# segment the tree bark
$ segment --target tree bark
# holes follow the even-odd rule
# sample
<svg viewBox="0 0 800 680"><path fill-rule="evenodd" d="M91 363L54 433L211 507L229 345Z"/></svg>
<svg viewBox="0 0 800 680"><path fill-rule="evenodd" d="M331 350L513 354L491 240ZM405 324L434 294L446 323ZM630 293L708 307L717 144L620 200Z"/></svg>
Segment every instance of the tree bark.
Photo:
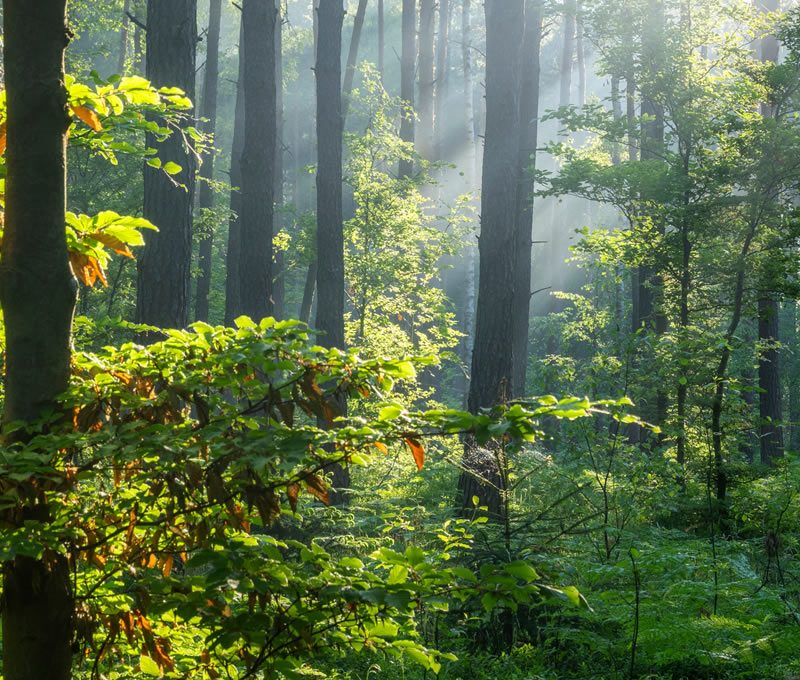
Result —
<svg viewBox="0 0 800 680"><path fill-rule="evenodd" d="M344 9L342 0L320 0L318 11L319 37L315 70L316 82L318 163L317 168L317 301L316 327L319 332L318 343L327 347L344 348L344 245L342 207L342 152L343 136L341 50ZM349 488L349 472L345 467L337 465L332 467L334 491ZM344 494L335 492L331 502L340 503L346 500ZM339 411L344 413L347 405L342 399L337 405Z"/></svg>
<svg viewBox="0 0 800 680"><path fill-rule="evenodd" d="M203 86L201 117L205 120L201 124L204 132L214 138L216 130L217 102L219 67L219 47L222 0L210 0L209 13L209 20L206 43L207 49ZM199 277L197 283L195 306L195 319L207 322L209 313L209 295L211 286L213 233L203 235L199 245ZM211 148L203 157L200 172L200 182L198 206L200 211L214 209L214 192L210 182L213 181L215 154Z"/></svg>
<svg viewBox="0 0 800 680"><path fill-rule="evenodd" d="M519 190L517 195L516 226L513 303L513 378L512 383L514 396L523 396L525 391L528 355L531 291L532 239L533 217L533 184L529 166L535 167L538 133L539 87L540 73L540 50L542 31L542 5L540 0L526 0L525 30L522 51L520 114Z"/></svg>
<svg viewBox="0 0 800 680"><path fill-rule="evenodd" d="M276 14L274 0L244 0L242 17L244 29L244 149L242 154L241 201L241 248L239 262L239 295L243 313L257 320L271 315L273 311L272 287L273 257L274 185L277 115L274 41Z"/></svg>
<svg viewBox="0 0 800 680"><path fill-rule="evenodd" d="M465 140L467 151L467 161L464 170L467 191L473 191L479 174L477 146L474 101L474 80L472 54L472 39L471 0L463 0L461 33L462 41L462 65L463 73Z"/></svg>
<svg viewBox="0 0 800 680"><path fill-rule="evenodd" d="M284 151L286 146L284 140L285 126L283 86L283 31L282 0L274 0L276 12L275 33L275 72L276 94L276 139L274 181L274 203L277 208L274 212L273 219L273 234L277 235L283 227L283 214L281 210L284 203ZM274 268L272 283L273 314L278 320L285 317L285 299L286 275L283 251L276 250L274 256Z"/></svg>
<svg viewBox="0 0 800 680"><path fill-rule="evenodd" d="M3 17L5 78L7 98L7 150L4 230L0 268L0 292L5 324L5 379L4 426L17 421L32 424L48 412L58 410L57 397L69 386L71 325L76 298L76 283L69 266L65 235L66 185L66 135L69 123L64 85L64 51L70 35L66 25L66 0L42 0L32 4L23 0L5 0ZM48 549L40 560L19 556L3 564L2 622L3 672L5 680L69 680L71 673L74 602L66 556ZM48 522L49 510L43 499L21 497L18 530L26 519ZM4 431L5 445L28 438L25 430Z"/></svg>
<svg viewBox="0 0 800 680"><path fill-rule="evenodd" d="M444 142L447 130L446 121L446 107L448 98L449 50L450 0L439 0L439 30L437 40L436 63L434 127L435 126L434 152L435 160L443 160L444 152Z"/></svg>
<svg viewBox="0 0 800 680"><path fill-rule="evenodd" d="M418 68L419 96L419 125L416 142L419 153L424 158L430 161L433 157L434 101L434 87L435 83L434 64L435 24L435 0L420 0L419 35L419 64Z"/></svg>
<svg viewBox="0 0 800 680"><path fill-rule="evenodd" d="M480 276L477 309L476 332L468 406L472 412L506 401L511 393L513 342L513 309L515 222L519 184L519 87L520 55L524 23L524 0L486 0L486 128L483 166L480 253ZM464 467L459 484L462 508L468 511L473 496L478 496L481 505L486 505L493 516L502 515L502 475L493 455L477 455L474 443L468 441L465 446Z"/></svg>
<svg viewBox="0 0 800 680"><path fill-rule="evenodd" d="M231 186L230 201L230 214L226 258L226 278L225 323L230 326L242 312L240 297L239 263L241 250L241 187L242 173L241 158L244 148L244 94L243 21L241 21L239 39L239 58L232 146L229 177Z"/></svg>
<svg viewBox="0 0 800 680"><path fill-rule="evenodd" d="M359 4L354 19L354 24L348 54L344 79L342 101L342 112L343 124L347 119L357 63L360 40L366 13L367 4L367 0L359 0Z"/></svg>
<svg viewBox="0 0 800 680"><path fill-rule="evenodd" d="M155 148L162 163L175 162L183 169L172 178L162 170L144 165L144 217L160 228L158 233L149 234L138 260L137 320L141 323L164 327L182 328L188 324L192 246L191 242L195 168L194 158L186 148L181 134L173 134L161 143L151 133L147 139L148 147ZM156 86L180 87L194 101L196 30L196 0L148 0L146 43L147 55L147 77Z"/></svg>
<svg viewBox="0 0 800 680"><path fill-rule="evenodd" d="M414 75L416 48L416 0L402 0L402 39L401 62L401 99L405 110L401 112L400 139L407 143L413 144L415 136L414 107ZM401 177L407 177L413 175L413 160L400 160L398 172Z"/></svg>

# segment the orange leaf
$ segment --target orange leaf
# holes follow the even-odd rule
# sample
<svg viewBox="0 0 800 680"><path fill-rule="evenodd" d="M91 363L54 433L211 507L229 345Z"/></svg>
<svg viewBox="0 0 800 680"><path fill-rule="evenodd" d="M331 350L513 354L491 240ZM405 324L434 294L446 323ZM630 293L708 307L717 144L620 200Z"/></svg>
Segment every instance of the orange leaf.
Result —
<svg viewBox="0 0 800 680"><path fill-rule="evenodd" d="M5 152L7 144L7 137L6 124L4 121L0 126L0 156Z"/></svg>
<svg viewBox="0 0 800 680"><path fill-rule="evenodd" d="M287 486L287 494L289 502L293 512L296 512L300 487L297 483L292 483Z"/></svg>
<svg viewBox="0 0 800 680"><path fill-rule="evenodd" d="M119 239L109 234L101 232L96 232L88 235L88 236L105 245L116 253L132 259L134 258L133 253L127 245Z"/></svg>
<svg viewBox="0 0 800 680"><path fill-rule="evenodd" d="M422 470L425 462L425 452L423 447L417 439L412 437L406 437L404 440L411 451L418 469L418 470Z"/></svg>
<svg viewBox="0 0 800 680"><path fill-rule="evenodd" d="M99 118L95 112L83 106L75 106L71 108L72 112L83 122L96 132L100 131L103 129Z"/></svg>
<svg viewBox="0 0 800 680"><path fill-rule="evenodd" d="M308 475L305 479L308 491L325 505L329 505L330 501L328 491L323 480L319 477L315 475Z"/></svg>
<svg viewBox="0 0 800 680"><path fill-rule="evenodd" d="M162 568L162 573L165 578L169 576L172 570L174 559L172 554L169 554L165 559Z"/></svg>
<svg viewBox="0 0 800 680"><path fill-rule="evenodd" d="M372 445L385 455L388 454L388 449L386 445L381 442L373 442Z"/></svg>

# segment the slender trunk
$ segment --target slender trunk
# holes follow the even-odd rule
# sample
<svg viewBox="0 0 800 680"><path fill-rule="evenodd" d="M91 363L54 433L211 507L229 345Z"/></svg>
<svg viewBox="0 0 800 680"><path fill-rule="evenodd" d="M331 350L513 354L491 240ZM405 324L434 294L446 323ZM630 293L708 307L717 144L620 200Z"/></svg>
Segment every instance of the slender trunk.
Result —
<svg viewBox="0 0 800 680"><path fill-rule="evenodd" d="M477 141L475 133L474 84L472 54L471 0L463 0L462 9L462 63L463 73L465 140L467 152L467 159L464 171L467 191L474 191L479 174L477 164Z"/></svg>
<svg viewBox="0 0 800 680"><path fill-rule="evenodd" d="M794 349L795 354L789 354L788 361L783 362L785 366L786 386L788 394L788 405L789 433L787 442L788 448L792 451L800 451L800 380L798 380L798 373L799 363L796 355L798 344L797 317L797 300L785 300L784 305L784 317L781 321L787 347Z"/></svg>
<svg viewBox="0 0 800 680"><path fill-rule="evenodd" d="M419 88L419 125L416 140L420 155L427 160L431 160L433 156L434 102L434 79L435 11L435 0L420 0L419 37L419 72L418 76Z"/></svg>
<svg viewBox="0 0 800 680"><path fill-rule="evenodd" d="M174 162L183 169L171 178L160 169L144 165L144 216L161 230L149 235L138 259L137 319L141 323L164 327L182 328L187 325L189 317L190 277L192 254L192 226L196 163L192 154L186 147L181 134L173 134L163 141L158 141L154 135L148 134L147 146L155 149L162 163ZM146 43L147 47L147 77L157 87L180 87L193 101L195 88L196 16L196 0L148 0Z"/></svg>
<svg viewBox="0 0 800 680"><path fill-rule="evenodd" d="M378 68L382 82L383 81L385 69L385 19L384 0L378 0L378 8L377 12L378 16Z"/></svg>
<svg viewBox="0 0 800 680"><path fill-rule="evenodd" d="M560 74L559 107L567 106L571 103L572 75L574 66L575 52L576 12L576 0L566 0L564 5L563 22L563 35Z"/></svg>
<svg viewBox="0 0 800 680"><path fill-rule="evenodd" d="M517 198L514 276L513 347L513 396L523 396L525 391L528 356L528 341L530 317L533 209L533 184L530 166L535 167L538 132L540 62L539 58L542 30L542 6L540 0L526 0L525 31L522 50L521 89L520 103L519 188Z"/></svg>
<svg viewBox="0 0 800 680"><path fill-rule="evenodd" d="M612 111L615 122L619 122L622 118L622 111L620 99L620 77L617 75L611 75L611 89ZM611 148L612 164L616 166L620 164L621 160L620 145L614 142Z"/></svg>
<svg viewBox="0 0 800 680"><path fill-rule="evenodd" d="M134 56L132 68L133 72L143 73L146 69L145 51L143 47L143 31L137 22L134 26Z"/></svg>
<svg viewBox="0 0 800 680"><path fill-rule="evenodd" d="M283 227L284 181L284 152L285 148L284 135L285 126L283 86L283 21L282 10L283 0L274 0L276 11L275 34L275 74L276 96L276 139L273 198L276 209L273 216L273 234L277 235ZM274 268L272 284L273 314L278 320L284 318L285 312L285 299L286 277L284 254L282 250L276 250L274 254Z"/></svg>
<svg viewBox="0 0 800 680"><path fill-rule="evenodd" d="M230 325L242 312L240 294L239 265L241 249L241 188L242 172L241 159L244 146L244 92L243 21L240 20L239 47L239 58L230 171L230 213L226 260L226 277L225 324Z"/></svg>
<svg viewBox="0 0 800 680"><path fill-rule="evenodd" d="M586 86L587 74L585 58L585 30L583 22L581 19L581 8L582 4L579 0L576 9L576 56L578 75L578 82L577 105L582 108L586 102Z"/></svg>
<svg viewBox="0 0 800 680"><path fill-rule="evenodd" d="M359 3L354 20L354 24L348 54L344 79L342 101L342 117L344 122L346 122L349 111L350 102L357 63L360 40L366 12L367 4L367 0L359 0Z"/></svg>
<svg viewBox="0 0 800 680"><path fill-rule="evenodd" d="M402 0L402 40L401 63L401 91L400 96L405 110L401 112L400 137L404 142L413 145L415 136L414 107L414 74L416 47L416 0ZM398 172L401 177L410 177L413 173L413 160L400 160Z"/></svg>
<svg viewBox="0 0 800 680"><path fill-rule="evenodd" d="M437 41L437 52L436 57L437 61L435 85L435 110L434 114L435 134L435 143L434 156L436 160L443 160L444 152L444 139L447 131L446 118L446 109L448 93L448 69L450 10L450 0L439 0L439 29Z"/></svg>
<svg viewBox="0 0 800 680"><path fill-rule="evenodd" d="M316 79L316 101L318 162L317 168L317 310L315 326L319 332L318 342L324 346L344 348L344 249L342 195L342 152L343 138L341 48L344 11L342 0L320 0L318 18L320 30L315 71ZM349 472L345 466L337 465L332 468L334 493L332 503L346 503L346 494L335 490L347 489L350 483ZM336 405L343 414L346 410L346 402L341 398Z"/></svg>
<svg viewBox="0 0 800 680"><path fill-rule="evenodd" d="M123 4L122 21L120 29L120 40L118 58L117 73L120 74L124 73L127 60L128 50L130 21L128 15L130 11L130 0L124 0Z"/></svg>
<svg viewBox="0 0 800 680"><path fill-rule="evenodd" d="M486 0L486 128L483 166L480 253L480 271L475 344L468 406L472 412L508 400L511 391L513 342L513 309L515 218L517 204L519 159L519 107L508 104L518 100L521 49L524 24L524 0ZM486 505L493 516L501 516L503 491L498 461L502 456L499 441L493 446L495 451L487 455L468 441L465 446L464 468L459 484L462 508L468 511L473 496L478 496L481 505Z"/></svg>
<svg viewBox="0 0 800 680"><path fill-rule="evenodd" d="M763 282L765 289L758 301L758 321L759 341L768 347L759 355L759 372L760 453L762 464L773 465L777 459L783 456L782 405L782 393L780 375L780 354L776 345L779 341L779 305L776 295L770 292L771 283L768 277L764 277ZM770 35L763 38L760 45L760 56L762 61L774 64L778 61L780 43L775 35ZM780 0L762 0L759 4L763 12L777 12L780 7ZM762 117L771 118L775 115L773 106L765 102L761 107Z"/></svg>
<svg viewBox="0 0 800 680"><path fill-rule="evenodd" d="M277 114L274 41L276 14L274 0L244 0L242 18L244 29L244 148L241 159L241 246L239 262L240 300L243 313L257 320L271 315L273 311L272 287L273 255L272 241L274 213L274 184Z"/></svg>
<svg viewBox="0 0 800 680"><path fill-rule="evenodd" d="M65 0L41 0L33 6L25 0L5 0L3 17L5 80L7 100L7 150L4 228L0 266L0 291L5 327L5 391L3 426L14 422L33 423L50 411L58 410L57 398L69 384L71 327L77 286L70 270L64 230L66 203L66 135L69 123L64 86L64 51L69 39ZM2 622L3 675L6 680L68 680L71 676L74 602L67 556L50 547L40 559L22 556L3 562ZM48 522L50 513L44 494L34 490L18 498L17 525L5 528L24 533L24 520ZM28 438L26 430L5 429L4 444L9 445Z"/></svg>
<svg viewBox="0 0 800 680"><path fill-rule="evenodd" d="M219 47L222 0L210 0L209 13L209 20L206 43L207 47L206 64L203 82L201 117L205 120L201 124L203 131L213 138L216 132L217 100L219 73ZM204 233L199 245L199 276L197 282L195 306L195 319L207 322L209 313L209 299L212 271L212 259L213 233ZM214 174L215 155L212 148L203 157L200 172L200 182L198 207L201 213L214 208L214 192L211 184Z"/></svg>
<svg viewBox="0 0 800 680"><path fill-rule="evenodd" d="M317 266L316 257L308 266L299 315L299 320L307 324L310 323L316 288Z"/></svg>

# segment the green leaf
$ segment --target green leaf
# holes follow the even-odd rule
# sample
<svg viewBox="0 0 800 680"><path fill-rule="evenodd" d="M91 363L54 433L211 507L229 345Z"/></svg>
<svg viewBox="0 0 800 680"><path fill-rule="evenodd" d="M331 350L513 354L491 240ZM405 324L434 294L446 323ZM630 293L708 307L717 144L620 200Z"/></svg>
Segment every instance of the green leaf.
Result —
<svg viewBox="0 0 800 680"><path fill-rule="evenodd" d="M141 671L145 674L156 677L161 677L162 673L161 670L155 661L150 657L142 655L139 663Z"/></svg>
<svg viewBox="0 0 800 680"><path fill-rule="evenodd" d="M182 167L174 162L170 161L164 164L163 169L167 174L172 175L177 175L182 171Z"/></svg>

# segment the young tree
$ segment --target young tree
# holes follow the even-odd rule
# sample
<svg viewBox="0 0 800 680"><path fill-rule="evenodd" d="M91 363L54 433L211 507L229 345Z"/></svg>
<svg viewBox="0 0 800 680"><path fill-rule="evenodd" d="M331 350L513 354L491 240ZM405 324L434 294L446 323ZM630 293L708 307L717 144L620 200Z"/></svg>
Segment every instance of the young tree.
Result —
<svg viewBox="0 0 800 680"><path fill-rule="evenodd" d="M354 80L362 31L366 13L367 4L367 0L359 0L359 4L356 11L351 39L348 54L343 86L342 104L343 114L342 112L343 122L347 120Z"/></svg>
<svg viewBox="0 0 800 680"><path fill-rule="evenodd" d="M435 83L434 64L435 28L435 0L420 0L419 27L419 37L418 84L419 100L418 104L419 124L416 138L418 150L421 156L430 161L433 156L434 108L434 89Z"/></svg>
<svg viewBox="0 0 800 680"><path fill-rule="evenodd" d="M66 24L66 0L42 0L33 6L23 0L6 0L3 15L5 80L7 96L7 173L0 287L5 329L5 386L3 443L9 456L15 444L27 438L26 430L7 427L13 423L33 424L58 409L56 400L69 384L71 348L71 328L77 285L69 266L65 236L66 186L66 135L69 124L64 83L64 52L70 34ZM73 625L73 598L70 568L65 555L50 549L38 558L20 554L4 563L2 620L3 674L7 680L68 680L71 676ZM26 520L50 521L50 510L42 493L32 488L18 499L20 513L4 514L4 521L20 529ZM49 451L41 451L43 465L49 466Z"/></svg>
<svg viewBox="0 0 800 680"><path fill-rule="evenodd" d="M405 110L401 113L400 136L403 141L413 144L415 139L414 104L414 79L416 48L416 0L402 0L402 38L401 61L401 79L400 96L404 103ZM400 160L398 172L400 176L410 176L413 172L413 160Z"/></svg>
<svg viewBox="0 0 800 680"><path fill-rule="evenodd" d="M434 154L436 160L443 160L443 147L446 130L446 107L448 100L449 50L450 0L439 0L439 29L437 39L436 60L435 98L434 127L435 125Z"/></svg>
<svg viewBox="0 0 800 680"><path fill-rule="evenodd" d="M190 290L192 216L193 210L195 161L182 136L173 134L163 141L150 133L146 145L156 149L160 162L159 167L144 166L144 217L157 226L160 231L149 237L138 262L137 320L142 323L165 327L183 328L188 322ZM149 80L157 87L179 87L193 101L194 96L196 41L196 0L148 0L146 41L147 49L146 73Z"/></svg>
<svg viewBox="0 0 800 680"><path fill-rule="evenodd" d="M468 405L471 412L502 403L511 397L513 342L513 299L515 255L515 219L519 186L519 107L508 103L519 101L520 52L525 16L523 0L487 0L485 5L486 27L486 126L482 189L481 232L479 244L480 271L475 340ZM463 508L471 508L473 495L497 517L501 512L501 482L495 459L468 442L465 447L464 467L459 484Z"/></svg>
<svg viewBox="0 0 800 680"><path fill-rule="evenodd" d="M274 186L277 114L274 43L276 12L273 0L244 0L242 7L244 76L244 137L241 161L241 240L239 264L239 295L242 312L255 319L271 316L273 309L272 291L273 253Z"/></svg>
<svg viewBox="0 0 800 680"><path fill-rule="evenodd" d="M216 127L218 82L219 76L219 47L222 0L210 0L208 29L206 35L206 62L203 83L202 103L201 107L202 127L204 132L214 138ZM199 246L199 275L197 283L195 306L195 319L205 321L209 318L209 297L211 281L213 233L203 233ZM215 151L211 148L203 157L200 172L200 182L198 206L202 217L203 212L214 208L214 191L211 184L214 174Z"/></svg>

